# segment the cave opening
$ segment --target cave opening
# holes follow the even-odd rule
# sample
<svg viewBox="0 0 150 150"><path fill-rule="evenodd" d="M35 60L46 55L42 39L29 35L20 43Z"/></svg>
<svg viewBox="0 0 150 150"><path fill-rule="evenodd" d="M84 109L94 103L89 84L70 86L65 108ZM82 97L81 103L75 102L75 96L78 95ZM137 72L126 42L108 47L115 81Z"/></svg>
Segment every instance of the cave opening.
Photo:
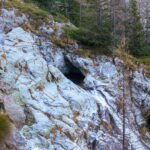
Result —
<svg viewBox="0 0 150 150"><path fill-rule="evenodd" d="M76 67L66 59L65 62L66 60L66 64L68 71L65 73L64 74L65 76L74 83L82 87L84 82L85 77L82 72L81 72L79 68Z"/></svg>
<svg viewBox="0 0 150 150"><path fill-rule="evenodd" d="M147 128L150 129L150 114L147 118L146 123Z"/></svg>

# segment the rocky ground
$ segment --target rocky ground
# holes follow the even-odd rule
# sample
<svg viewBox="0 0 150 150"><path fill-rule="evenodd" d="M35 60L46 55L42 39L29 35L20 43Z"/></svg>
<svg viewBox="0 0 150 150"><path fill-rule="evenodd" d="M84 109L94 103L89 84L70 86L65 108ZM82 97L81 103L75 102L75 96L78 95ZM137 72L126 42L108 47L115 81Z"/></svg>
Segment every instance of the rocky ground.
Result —
<svg viewBox="0 0 150 150"><path fill-rule="evenodd" d="M125 104L125 116L126 148L130 150L146 150L150 149L150 135L147 128L150 124L150 80L144 76L142 68L138 68L133 72L125 65L123 61L116 57L112 58L107 56L98 56L94 58L80 56L76 53L77 43L66 48L59 48L53 43L46 39L46 35L50 35L55 31L49 27L53 24L57 25L58 29L55 35L59 37L62 33L62 27L65 25L51 21L46 25L44 24L38 29L43 33L43 37L37 35L26 31L19 26L28 22L28 18L24 15L18 16L14 15L16 10L9 10L3 9L0 19L0 27L1 31L0 36L0 97L3 100L7 115L11 122L12 130L10 136L1 142L0 150L5 150L122 150L123 118L123 101ZM143 128L147 130L142 130Z"/></svg>

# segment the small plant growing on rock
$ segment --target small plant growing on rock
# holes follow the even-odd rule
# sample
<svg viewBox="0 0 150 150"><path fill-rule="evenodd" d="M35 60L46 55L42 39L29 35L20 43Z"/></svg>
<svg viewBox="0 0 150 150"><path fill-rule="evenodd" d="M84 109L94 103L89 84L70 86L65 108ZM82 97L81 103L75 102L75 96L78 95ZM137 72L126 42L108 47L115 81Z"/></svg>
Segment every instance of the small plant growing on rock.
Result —
<svg viewBox="0 0 150 150"><path fill-rule="evenodd" d="M54 35L50 37L51 42L55 44L57 46L63 48L66 46L64 42L63 44L63 42L60 37L59 39L58 37Z"/></svg>
<svg viewBox="0 0 150 150"><path fill-rule="evenodd" d="M80 112L75 112L71 118L76 124L80 123L78 122L78 118L77 118L80 114Z"/></svg>
<svg viewBox="0 0 150 150"><path fill-rule="evenodd" d="M123 99L124 98L120 97L119 98L116 102L117 107L117 111L118 113L122 113L123 107Z"/></svg>
<svg viewBox="0 0 150 150"><path fill-rule="evenodd" d="M0 114L0 142L8 136L10 132L10 122L7 116L3 114Z"/></svg>
<svg viewBox="0 0 150 150"><path fill-rule="evenodd" d="M70 131L64 131L64 133L63 131L64 135L68 137L71 141L75 141L76 139L76 137L70 133L68 132Z"/></svg>
<svg viewBox="0 0 150 150"><path fill-rule="evenodd" d="M0 56L4 59L8 58L7 57L5 53L4 53Z"/></svg>
<svg viewBox="0 0 150 150"><path fill-rule="evenodd" d="M45 88L45 86L41 84L38 86L37 85L37 89L40 91L43 91Z"/></svg>
<svg viewBox="0 0 150 150"><path fill-rule="evenodd" d="M102 121L102 124L104 128L110 132L112 132L112 128L111 124L105 121Z"/></svg>
<svg viewBox="0 0 150 150"><path fill-rule="evenodd" d="M142 124L139 128L139 134L140 132L142 139L143 137L143 139L147 136L145 135L150 133L150 129L144 124Z"/></svg>

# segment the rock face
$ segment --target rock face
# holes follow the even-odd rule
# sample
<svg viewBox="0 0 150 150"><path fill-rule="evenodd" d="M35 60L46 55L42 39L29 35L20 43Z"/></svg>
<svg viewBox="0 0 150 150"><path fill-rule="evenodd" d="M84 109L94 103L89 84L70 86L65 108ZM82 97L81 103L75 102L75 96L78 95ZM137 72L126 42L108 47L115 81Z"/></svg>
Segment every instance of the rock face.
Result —
<svg viewBox="0 0 150 150"><path fill-rule="evenodd" d="M146 124L146 120L143 115L143 111L149 111L150 105L150 80L142 75L142 72L135 71L133 74L133 79L129 81L129 71L125 70L127 74L123 74L124 63L117 58L113 59L105 56L99 56L93 60L90 58L84 58L76 54L75 55L75 50L69 52L65 49L57 48L54 44L49 42L45 47L45 41L30 32L26 32L20 27L15 27L9 32L4 34L1 46L0 53L1 84L0 89L1 93L0 98L4 100L6 112L12 123L12 135L3 144L3 150L10 150L14 149L23 150L105 150L122 150L122 133L123 119L122 108L123 95L125 92L126 120L126 147L131 150L148 150L150 146L149 142L150 136L147 132L142 139L138 129L141 125ZM65 73L70 71L68 64L69 63L83 74L84 78L85 77L80 86L65 77ZM38 40L42 40L42 45L39 47ZM13 145L13 148L8 146L6 145Z"/></svg>

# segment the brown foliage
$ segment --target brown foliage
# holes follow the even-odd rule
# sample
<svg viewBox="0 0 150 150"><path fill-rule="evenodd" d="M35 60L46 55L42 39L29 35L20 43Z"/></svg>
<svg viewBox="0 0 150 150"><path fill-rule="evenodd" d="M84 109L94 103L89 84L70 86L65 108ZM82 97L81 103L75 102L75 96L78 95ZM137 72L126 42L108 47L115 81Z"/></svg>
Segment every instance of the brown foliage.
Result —
<svg viewBox="0 0 150 150"><path fill-rule="evenodd" d="M3 114L0 114L0 142L6 138L9 134L10 132L10 127L11 129L10 125L10 122L7 116Z"/></svg>
<svg viewBox="0 0 150 150"><path fill-rule="evenodd" d="M112 127L111 124L105 121L103 121L102 124L104 128L111 132L112 131Z"/></svg>
<svg viewBox="0 0 150 150"><path fill-rule="evenodd" d="M40 90L38 91L43 91L45 88L45 86L41 84L39 86L38 85L36 89Z"/></svg>

